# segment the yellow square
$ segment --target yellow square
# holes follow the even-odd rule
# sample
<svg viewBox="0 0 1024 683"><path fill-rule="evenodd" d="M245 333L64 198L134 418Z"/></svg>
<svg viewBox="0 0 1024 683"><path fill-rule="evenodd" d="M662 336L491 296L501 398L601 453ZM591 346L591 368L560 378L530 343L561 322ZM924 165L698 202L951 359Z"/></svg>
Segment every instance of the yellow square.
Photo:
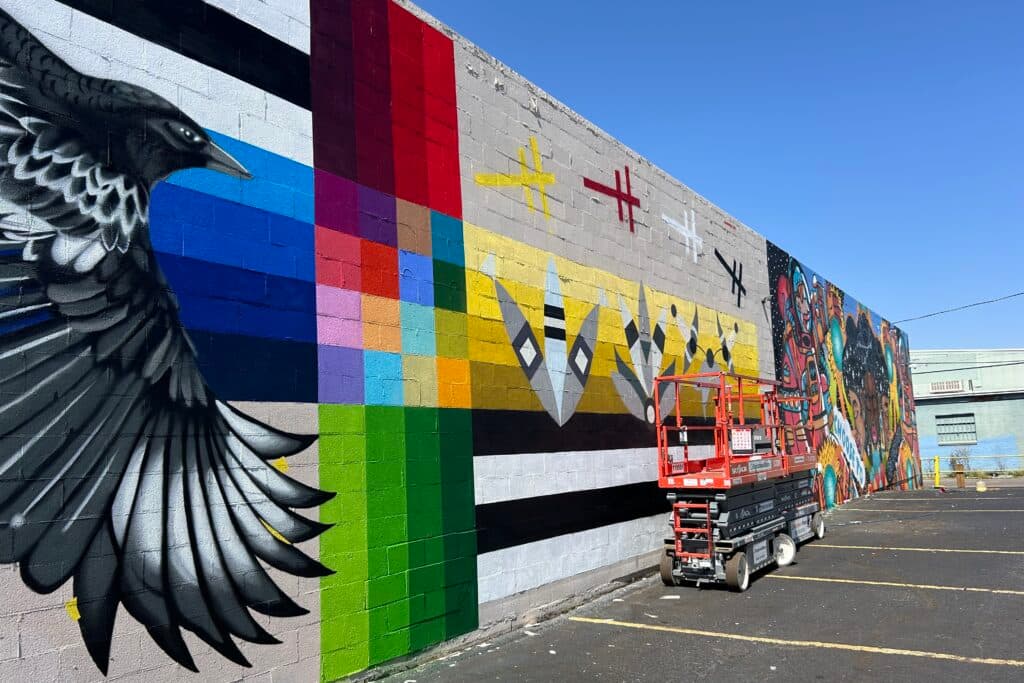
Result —
<svg viewBox="0 0 1024 683"><path fill-rule="evenodd" d="M424 407L436 407L438 403L438 369L435 357L415 356L403 356L403 388L404 402L405 406Z"/></svg>

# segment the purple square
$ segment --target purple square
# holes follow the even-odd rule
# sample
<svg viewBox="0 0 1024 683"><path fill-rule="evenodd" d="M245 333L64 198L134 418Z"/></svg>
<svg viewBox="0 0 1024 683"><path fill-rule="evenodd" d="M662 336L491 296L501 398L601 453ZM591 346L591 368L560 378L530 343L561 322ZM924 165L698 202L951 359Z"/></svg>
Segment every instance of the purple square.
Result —
<svg viewBox="0 0 1024 683"><path fill-rule="evenodd" d="M358 235L358 217L357 185L350 181L318 169L315 172L315 217L317 225L352 235Z"/></svg>
<svg viewBox="0 0 1024 683"><path fill-rule="evenodd" d="M364 401L364 389L363 350L329 346L318 346L319 377L319 402L324 403L361 405Z"/></svg>
<svg viewBox="0 0 1024 683"><path fill-rule="evenodd" d="M359 237L390 246L397 247L397 211L396 202L393 196L359 185L358 190L358 217Z"/></svg>

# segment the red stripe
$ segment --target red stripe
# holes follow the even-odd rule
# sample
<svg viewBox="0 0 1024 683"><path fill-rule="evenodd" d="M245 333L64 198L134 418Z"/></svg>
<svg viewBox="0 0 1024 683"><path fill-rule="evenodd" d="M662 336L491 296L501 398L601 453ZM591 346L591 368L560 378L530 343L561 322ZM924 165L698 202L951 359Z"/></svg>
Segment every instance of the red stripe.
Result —
<svg viewBox="0 0 1024 683"><path fill-rule="evenodd" d="M426 132L425 83L423 63L423 23L412 14L390 2L389 9L391 72L393 153L395 173L395 196L423 206L428 206Z"/></svg>

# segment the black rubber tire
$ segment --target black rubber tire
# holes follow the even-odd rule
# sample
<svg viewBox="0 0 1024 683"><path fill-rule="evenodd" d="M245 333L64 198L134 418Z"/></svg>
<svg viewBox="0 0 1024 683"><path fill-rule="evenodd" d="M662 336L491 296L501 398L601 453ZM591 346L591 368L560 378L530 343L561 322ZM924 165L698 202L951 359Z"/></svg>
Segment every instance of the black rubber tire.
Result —
<svg viewBox="0 0 1024 683"><path fill-rule="evenodd" d="M663 551L659 567L662 581L665 586L676 586L680 585L679 581L674 577L672 572L674 564L674 558L668 554L669 546L666 545Z"/></svg>
<svg viewBox="0 0 1024 683"><path fill-rule="evenodd" d="M790 565L795 559L797 550L797 546L795 542L788 534L780 533L775 537L775 560L778 567L784 567Z"/></svg>
<svg viewBox="0 0 1024 683"><path fill-rule="evenodd" d="M826 528L824 518L822 514L819 512L813 515L811 521L811 527L814 532L815 538L820 540L826 535Z"/></svg>
<svg viewBox="0 0 1024 683"><path fill-rule="evenodd" d="M736 592L743 592L749 587L750 577L750 567L744 552L738 552L726 561L726 583L729 588Z"/></svg>

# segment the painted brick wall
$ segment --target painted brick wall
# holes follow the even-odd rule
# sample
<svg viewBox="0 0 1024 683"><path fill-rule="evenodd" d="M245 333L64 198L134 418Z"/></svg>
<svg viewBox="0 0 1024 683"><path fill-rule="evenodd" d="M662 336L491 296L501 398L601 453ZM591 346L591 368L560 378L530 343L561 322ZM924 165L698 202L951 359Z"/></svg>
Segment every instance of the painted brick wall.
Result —
<svg viewBox="0 0 1024 683"><path fill-rule="evenodd" d="M645 563L664 537L667 502L657 486L652 411L675 401L651 390L657 374L720 370L780 377L789 391L806 393L814 376L819 412L794 418L793 438L814 440L836 503L875 487L915 485L920 471L904 334L769 242L404 0L113 0L0 0L0 5L31 37L0 16L0 194L5 214L0 255L0 618L0 680L334 680L471 632L493 614L507 618ZM53 204L98 226L95 196L120 183L152 190L142 226L121 246L61 224ZM69 520L88 529L89 553L71 551L52 567L41 561ZM123 140L154 143L146 159L169 158L171 171L150 177ZM85 192L90 201L64 206L29 173L38 166L63 193ZM709 397L695 391L679 397L688 421L708 421ZM138 310L147 336L136 347L111 332ZM60 154L97 166L84 190ZM70 106L51 85L86 83L87 96ZM128 406L120 433L100 420L114 404ZM90 369L93 390L61 377L67 369ZM83 80L42 56L47 50L81 74L124 84ZM78 447L94 431L110 441L104 449ZM129 530L148 527L148 546ZM809 434L794 428L814 417Z"/></svg>

